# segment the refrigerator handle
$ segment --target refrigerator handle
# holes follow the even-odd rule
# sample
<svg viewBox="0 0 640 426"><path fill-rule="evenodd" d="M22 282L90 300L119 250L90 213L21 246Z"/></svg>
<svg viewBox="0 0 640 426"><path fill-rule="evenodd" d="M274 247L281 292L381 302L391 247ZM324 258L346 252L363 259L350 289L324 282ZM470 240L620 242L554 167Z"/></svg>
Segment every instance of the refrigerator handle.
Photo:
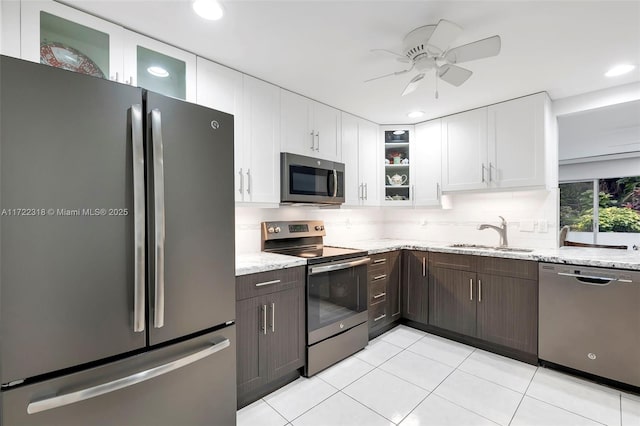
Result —
<svg viewBox="0 0 640 426"><path fill-rule="evenodd" d="M162 328L164 324L164 271L165 219L164 186L163 147L161 117L161 112L157 109L151 110L151 129L153 156L154 219L155 227L155 249L154 253L155 259L155 286L154 317L154 328Z"/></svg>
<svg viewBox="0 0 640 426"><path fill-rule="evenodd" d="M142 113L142 107L139 103L131 106L131 130L133 169L133 204L134 224L134 305L133 332L141 332L145 330L145 199L144 176L144 159Z"/></svg>
<svg viewBox="0 0 640 426"><path fill-rule="evenodd" d="M73 392L56 396L49 398L32 402L27 405L27 414L33 414L61 407L119 390L148 380L165 374L193 363L218 352L230 346L230 339L224 339L204 349L187 356L165 364L105 383Z"/></svg>

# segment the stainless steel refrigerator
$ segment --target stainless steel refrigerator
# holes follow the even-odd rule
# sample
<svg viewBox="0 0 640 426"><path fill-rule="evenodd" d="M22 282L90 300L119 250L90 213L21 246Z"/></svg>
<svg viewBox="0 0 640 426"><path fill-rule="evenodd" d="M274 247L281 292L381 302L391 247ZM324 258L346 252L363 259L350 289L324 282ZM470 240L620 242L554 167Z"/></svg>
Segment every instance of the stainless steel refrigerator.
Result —
<svg viewBox="0 0 640 426"><path fill-rule="evenodd" d="M236 394L233 157L233 116L121 84L2 56L0 62L0 335L1 417L3 426L26 425L235 425Z"/></svg>

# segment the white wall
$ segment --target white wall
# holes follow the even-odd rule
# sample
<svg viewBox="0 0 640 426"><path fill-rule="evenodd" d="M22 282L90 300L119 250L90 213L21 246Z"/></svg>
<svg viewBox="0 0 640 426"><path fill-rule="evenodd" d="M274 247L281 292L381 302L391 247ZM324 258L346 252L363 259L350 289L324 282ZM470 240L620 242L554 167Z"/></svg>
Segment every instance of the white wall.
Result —
<svg viewBox="0 0 640 426"><path fill-rule="evenodd" d="M384 218L381 208L353 209L344 208L338 209L326 209L302 207L259 208L242 206L235 209L236 223L236 253L250 253L260 251L261 240L260 229L260 223L264 221L291 220L324 220L326 229L325 243L335 245L347 244L351 241L383 238Z"/></svg>
<svg viewBox="0 0 640 426"><path fill-rule="evenodd" d="M509 245L515 247L547 248L556 247L558 232L557 209L558 191L537 190L529 191L471 194L458 194L447 196L451 209L416 209L404 208L328 209L285 207L277 209L246 207L236 207L236 252L242 254L260 251L260 222L274 220L320 219L325 221L327 232L325 243L333 245L348 245L353 241L382 238L418 240L440 243L454 243L461 242L478 244L497 245L499 241L498 234L492 230L476 230L481 223L499 224L498 214L507 219ZM547 232L539 232L539 220L547 224ZM532 232L522 230L527 224L532 228Z"/></svg>
<svg viewBox="0 0 640 426"><path fill-rule="evenodd" d="M384 236L388 238L414 239L425 240L438 243L465 243L495 245L499 244L499 236L494 230L488 229L481 231L477 229L480 224L485 223L496 225L500 224L499 216L504 216L508 224L508 241L510 246L517 247L546 248L557 247L558 231L557 209L558 191L554 189L511 192L455 194L448 196L452 209L418 209L402 210L396 209L385 211L385 223ZM546 226L546 232L539 232Z"/></svg>

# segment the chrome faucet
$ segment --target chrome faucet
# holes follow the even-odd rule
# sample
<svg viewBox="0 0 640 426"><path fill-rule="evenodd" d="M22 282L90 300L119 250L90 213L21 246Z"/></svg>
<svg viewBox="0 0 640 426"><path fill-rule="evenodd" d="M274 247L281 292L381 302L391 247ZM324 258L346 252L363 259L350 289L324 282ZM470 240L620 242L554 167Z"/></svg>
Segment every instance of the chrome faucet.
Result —
<svg viewBox="0 0 640 426"><path fill-rule="evenodd" d="M499 216L501 220L501 225L500 227L488 224L481 224L478 228L478 230L482 230L490 228L495 230L499 233L500 237L500 247L508 247L507 236L507 223L503 216Z"/></svg>

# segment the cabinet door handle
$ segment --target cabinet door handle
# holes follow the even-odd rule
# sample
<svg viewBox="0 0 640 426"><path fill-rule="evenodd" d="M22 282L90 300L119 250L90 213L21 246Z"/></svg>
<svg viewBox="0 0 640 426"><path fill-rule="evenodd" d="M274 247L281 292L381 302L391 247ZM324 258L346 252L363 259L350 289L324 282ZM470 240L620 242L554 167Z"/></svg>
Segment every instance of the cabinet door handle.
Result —
<svg viewBox="0 0 640 426"><path fill-rule="evenodd" d="M386 259L382 258L384 259L377 259L372 262L372 264L381 264L386 263Z"/></svg>
<svg viewBox="0 0 640 426"><path fill-rule="evenodd" d="M493 181L492 174L492 170L493 166L491 162L489 162L488 173L489 178L489 182L491 182Z"/></svg>
<svg viewBox="0 0 640 426"><path fill-rule="evenodd" d="M437 182L436 185L436 193L437 201L440 202L441 200L441 191L439 182Z"/></svg>
<svg viewBox="0 0 640 426"><path fill-rule="evenodd" d="M320 148L320 139L319 132L320 131L316 132L317 142L317 146L316 151L319 152Z"/></svg>
<svg viewBox="0 0 640 426"><path fill-rule="evenodd" d="M411 188L411 193L412 205L415 206L415 185L412 185Z"/></svg>
<svg viewBox="0 0 640 426"><path fill-rule="evenodd" d="M482 180L481 180L484 184L485 180L485 167L484 163L482 163L481 170L482 176Z"/></svg>
<svg viewBox="0 0 640 426"><path fill-rule="evenodd" d="M368 187L367 183L364 183L364 199L367 200L368 200Z"/></svg>
<svg viewBox="0 0 640 426"><path fill-rule="evenodd" d="M239 193L242 194L244 190L244 181L243 170L244 169L240 168L239 173L240 182L239 189Z"/></svg>
<svg viewBox="0 0 640 426"><path fill-rule="evenodd" d="M469 287L470 301L473 301L473 279L470 279L469 282Z"/></svg>
<svg viewBox="0 0 640 426"><path fill-rule="evenodd" d="M383 292L373 296L374 299L377 299L385 296L386 294L386 292Z"/></svg>
<svg viewBox="0 0 640 426"><path fill-rule="evenodd" d="M375 318L374 317L374 322L376 322L386 317L386 314L383 314L379 316Z"/></svg>
<svg viewBox="0 0 640 426"><path fill-rule="evenodd" d="M384 279L388 276L385 274L380 274L382 275L374 276L373 279L375 281L380 280L383 279Z"/></svg>
<svg viewBox="0 0 640 426"><path fill-rule="evenodd" d="M422 259L422 276L425 277L426 275L426 259L424 256Z"/></svg>
<svg viewBox="0 0 640 426"><path fill-rule="evenodd" d="M480 279L478 281L478 302L482 302L482 283Z"/></svg>
<svg viewBox="0 0 640 426"><path fill-rule="evenodd" d="M311 150L315 150L315 135L313 130L310 132L311 138L312 143L310 148Z"/></svg>
<svg viewBox="0 0 640 426"><path fill-rule="evenodd" d="M271 331L274 332L275 332L275 303L272 302L271 305Z"/></svg>
<svg viewBox="0 0 640 426"><path fill-rule="evenodd" d="M262 305L263 320L262 329L264 335L268 334L267 333L267 307L266 305Z"/></svg>
<svg viewBox="0 0 640 426"><path fill-rule="evenodd" d="M358 198L362 200L363 198L363 192L364 194L363 188L363 184L361 183L360 185L359 183Z"/></svg>
<svg viewBox="0 0 640 426"><path fill-rule="evenodd" d="M247 169L246 176L247 174L247 194L251 194L251 178L250 169Z"/></svg>

